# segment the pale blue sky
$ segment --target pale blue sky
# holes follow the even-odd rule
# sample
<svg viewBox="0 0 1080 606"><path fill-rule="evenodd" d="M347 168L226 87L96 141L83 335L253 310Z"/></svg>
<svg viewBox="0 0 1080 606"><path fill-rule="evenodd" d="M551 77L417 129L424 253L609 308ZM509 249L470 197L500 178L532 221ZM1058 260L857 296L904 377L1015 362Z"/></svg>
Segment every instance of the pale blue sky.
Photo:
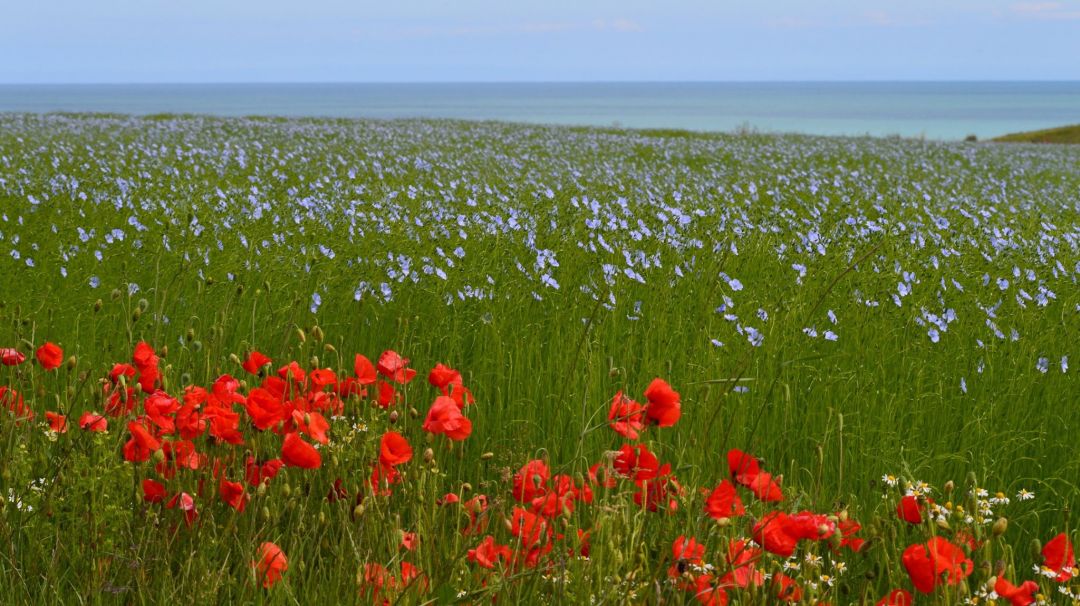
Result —
<svg viewBox="0 0 1080 606"><path fill-rule="evenodd" d="M541 2L506 0L401 0L378 3L362 0L5 0L0 23L0 82L171 82L703 80L1080 79L1080 0L1041 1L957 0L835 0L828 2L796 0L727 2L704 0L548 0Z"/></svg>

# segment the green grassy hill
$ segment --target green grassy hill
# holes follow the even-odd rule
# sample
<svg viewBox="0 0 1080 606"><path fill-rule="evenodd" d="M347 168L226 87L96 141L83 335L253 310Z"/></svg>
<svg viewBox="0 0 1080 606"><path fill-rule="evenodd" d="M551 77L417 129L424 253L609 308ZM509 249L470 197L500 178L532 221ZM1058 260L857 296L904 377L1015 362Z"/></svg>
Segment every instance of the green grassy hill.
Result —
<svg viewBox="0 0 1080 606"><path fill-rule="evenodd" d="M1049 143L1080 143L1080 124L1049 129L1009 134L993 139L993 141L1006 142Z"/></svg>

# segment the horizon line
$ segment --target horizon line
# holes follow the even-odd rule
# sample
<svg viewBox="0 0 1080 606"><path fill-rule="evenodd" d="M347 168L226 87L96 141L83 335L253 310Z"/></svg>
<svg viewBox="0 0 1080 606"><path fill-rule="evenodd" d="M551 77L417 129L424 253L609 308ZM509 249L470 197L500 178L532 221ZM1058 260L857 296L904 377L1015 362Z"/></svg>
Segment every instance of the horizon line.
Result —
<svg viewBox="0 0 1080 606"><path fill-rule="evenodd" d="M718 80L697 79L683 80L586 80L582 79L560 80L350 80L261 80L199 81L189 80L167 81L113 81L19 82L0 82L0 86L142 86L165 85L417 85L450 84L486 85L501 84L862 84L917 83L1064 83L1080 83L1080 79L956 79L934 78L930 79L898 78L892 79L744 79Z"/></svg>

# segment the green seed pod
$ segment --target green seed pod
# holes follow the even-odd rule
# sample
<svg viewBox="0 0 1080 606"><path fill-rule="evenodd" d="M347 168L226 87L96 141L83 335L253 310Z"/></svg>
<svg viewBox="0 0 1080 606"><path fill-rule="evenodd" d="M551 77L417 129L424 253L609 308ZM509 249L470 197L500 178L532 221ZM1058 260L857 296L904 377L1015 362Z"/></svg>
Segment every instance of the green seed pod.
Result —
<svg viewBox="0 0 1080 606"><path fill-rule="evenodd" d="M313 340L317 343L321 342L324 338L324 334L321 328L316 324L311 330Z"/></svg>
<svg viewBox="0 0 1080 606"><path fill-rule="evenodd" d="M68 371L74 370L77 365L77 360L76 356L72 355L67 359L66 363Z"/></svg>
<svg viewBox="0 0 1080 606"><path fill-rule="evenodd" d="M198 352L202 350L203 346L202 342L200 340L196 340L192 342L192 347L193 351Z"/></svg>
<svg viewBox="0 0 1080 606"><path fill-rule="evenodd" d="M212 277L207 277L205 281L206 285L208 286L212 286L215 282L214 278Z"/></svg>
<svg viewBox="0 0 1080 606"><path fill-rule="evenodd" d="M1042 549L1043 547L1039 539L1036 538L1031 540L1030 547L1030 552L1032 557L1034 561L1041 564L1043 562L1044 558L1042 554Z"/></svg>
<svg viewBox="0 0 1080 606"><path fill-rule="evenodd" d="M191 385L192 381L192 377L189 373L185 372L186 373L182 373L180 378L181 386L186 386Z"/></svg>
<svg viewBox="0 0 1080 606"><path fill-rule="evenodd" d="M287 498L291 496L292 492L291 486L287 483L284 483L282 487L282 495L286 497Z"/></svg>
<svg viewBox="0 0 1080 606"><path fill-rule="evenodd" d="M140 298L137 303L137 306L140 311L145 312L149 307L149 301L144 298Z"/></svg>
<svg viewBox="0 0 1080 606"><path fill-rule="evenodd" d="M307 339L306 332L305 334L304 330L298 327L296 330L296 334L297 338L301 343L305 343Z"/></svg>
<svg viewBox="0 0 1080 606"><path fill-rule="evenodd" d="M195 332L194 329L189 327L185 333L185 337L186 341L190 342L194 340L195 336Z"/></svg>
<svg viewBox="0 0 1080 606"><path fill-rule="evenodd" d="M139 308L135 308L132 314L132 320L135 322L139 321L141 317L142 313L142 312Z"/></svg>

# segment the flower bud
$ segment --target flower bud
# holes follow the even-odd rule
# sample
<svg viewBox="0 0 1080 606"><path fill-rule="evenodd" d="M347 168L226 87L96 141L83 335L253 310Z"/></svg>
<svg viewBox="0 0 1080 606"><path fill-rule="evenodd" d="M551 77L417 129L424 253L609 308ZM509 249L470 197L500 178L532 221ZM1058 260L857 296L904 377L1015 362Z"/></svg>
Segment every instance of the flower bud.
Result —
<svg viewBox="0 0 1080 606"><path fill-rule="evenodd" d="M992 527L992 532L993 536L998 537L1002 536L1006 531L1008 526L1008 522L1007 518L1003 517L999 517L994 523Z"/></svg>
<svg viewBox="0 0 1080 606"><path fill-rule="evenodd" d="M432 448L429 447L425 449L423 455L423 459L426 464L431 464L434 459L434 453Z"/></svg>
<svg viewBox="0 0 1080 606"><path fill-rule="evenodd" d="M76 356L72 355L66 361L68 371L74 370L77 365L77 360Z"/></svg>
<svg viewBox="0 0 1080 606"><path fill-rule="evenodd" d="M480 459L483 460L489 460L493 458L495 453L491 452L485 452L480 455Z"/></svg>
<svg viewBox="0 0 1080 606"><path fill-rule="evenodd" d="M324 334L321 328L317 324L311 329L311 333L313 340L317 343L322 342L324 338Z"/></svg>
<svg viewBox="0 0 1080 606"><path fill-rule="evenodd" d="M95 301L93 308L94 312L96 313L100 312L103 306L103 302L100 298Z"/></svg>
<svg viewBox="0 0 1080 606"><path fill-rule="evenodd" d="M389 414L388 418L390 423L392 424L396 424L399 419L400 415L396 409Z"/></svg>
<svg viewBox="0 0 1080 606"><path fill-rule="evenodd" d="M955 484L951 479L945 483L944 488L944 493L949 494L953 492L955 488Z"/></svg>
<svg viewBox="0 0 1080 606"><path fill-rule="evenodd" d="M306 334L302 328L296 327L296 333L297 339L302 343L306 342L307 338Z"/></svg>
<svg viewBox="0 0 1080 606"><path fill-rule="evenodd" d="M163 450L159 448L158 450L154 451L152 457L155 462L159 464L165 462L166 456Z"/></svg>

